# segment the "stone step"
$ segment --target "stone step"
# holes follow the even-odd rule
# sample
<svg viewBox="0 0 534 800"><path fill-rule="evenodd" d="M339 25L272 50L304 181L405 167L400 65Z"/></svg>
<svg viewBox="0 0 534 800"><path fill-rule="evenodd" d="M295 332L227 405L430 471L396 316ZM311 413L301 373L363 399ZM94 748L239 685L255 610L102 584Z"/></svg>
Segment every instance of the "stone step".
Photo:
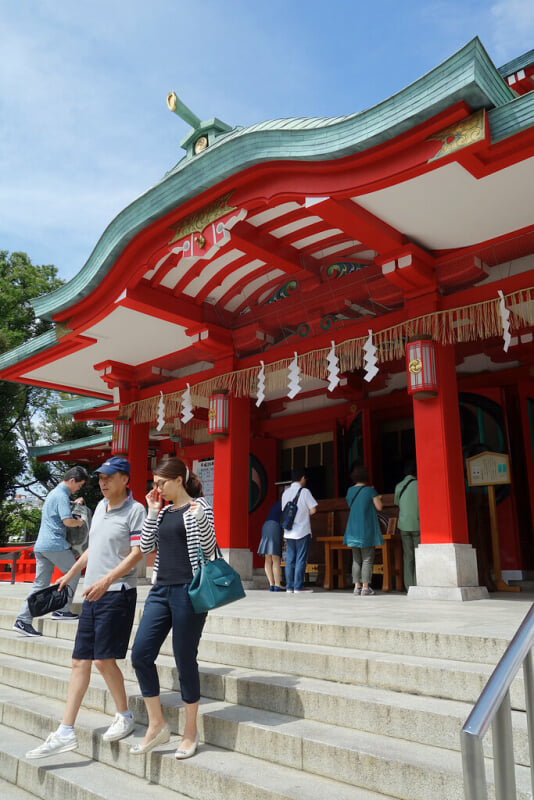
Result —
<svg viewBox="0 0 534 800"><path fill-rule="evenodd" d="M289 642L315 646L319 642L324 646L343 649L368 650L378 652L446 659L453 653L456 661L496 664L510 641L501 637L479 636L437 633L426 630L419 631L353 624L331 624L296 621L289 619L247 617L227 610L222 614L220 610L209 613L204 632L219 636L234 636L257 639L267 642ZM21 605L20 598L1 597L0 629L11 628L15 617ZM34 620L34 626L48 635L62 635L60 629L68 624L75 631L75 623L58 623L48 616ZM136 608L135 625L140 621L144 603L139 600ZM291 606L287 606L288 600L279 600L276 594L275 603L285 602L290 617ZM73 611L79 612L81 603L73 603Z"/></svg>
<svg viewBox="0 0 534 800"><path fill-rule="evenodd" d="M185 766L189 767L186 782L188 795L204 800L208 797L261 797L319 797L318 788L323 792L322 797L375 797L374 792L381 792L380 796L426 800L432 796L449 800L461 800L463 793L460 754L424 745L415 745L368 733L344 731L334 726L304 724L289 719L284 722L274 716L258 722L250 719L248 725L265 734L254 742L261 758L268 754L273 763L232 750L241 734L237 729L224 740L225 750L205 743L203 734L209 731L212 720L203 712L200 727L202 745L197 756L186 764L176 762L172 757L178 736L149 756L141 758L129 755L129 747L144 736L144 729L136 730L133 735L118 743L104 743L100 737L110 721L110 716L82 709L76 727L79 743L78 756L89 758L136 776L143 777L170 788L180 785L179 777ZM13 730L30 734L37 743L56 727L62 704L47 698L34 698L29 693L16 692L3 703L2 724ZM530 771L520 767L516 769L521 798L526 798ZM63 755L40 760L43 765L65 760ZM217 793L204 794L215 782ZM295 786L301 787L302 795L291 792ZM267 794L275 785L279 794ZM488 780L491 780L491 766L488 761ZM316 790L311 794L310 780ZM243 732L243 719L238 723ZM271 783L276 774L276 784Z"/></svg>
<svg viewBox="0 0 534 800"><path fill-rule="evenodd" d="M24 753L40 744L41 738L0 724L0 777L47 800L54 799L95 800L102 798L113 800L146 800L147 796L156 800L183 800L186 796L198 800L252 800L300 800L304 797L315 800L334 797L338 800L397 800L398 796L375 792L279 765L262 762L247 756L202 744L193 760L177 761L173 754L180 739L172 736L170 742L144 756L130 756L129 751L131 744L142 739L141 734L116 743L108 744L99 741L100 736L76 728L79 741L79 750L37 760L27 760ZM99 759L105 749L114 761L113 767ZM182 785L187 796L180 792Z"/></svg>
<svg viewBox="0 0 534 800"><path fill-rule="evenodd" d="M214 744L221 744L225 735L233 737L236 724L250 718L259 719L265 713L271 723L273 714L298 720L319 722L455 750L459 749L461 728L471 710L470 704L386 690L374 687L345 685L312 679L300 678L297 683L293 677L275 673L258 673L241 669L231 669L220 664L220 672L206 674L201 668L202 714L214 713L215 717L210 723L216 734L205 738ZM40 647L41 641L23 639L21 643L25 652L31 655L48 655L44 661L33 661L3 653L0 660L4 684L21 689L30 688L37 693L65 699L70 676L70 652L63 646L64 659L54 658L54 664L48 663L49 647ZM158 666L161 677L172 674L172 686L168 679L162 682L164 693L162 702L176 709L177 716L182 705L176 701L178 682L173 661L167 657L159 657ZM94 668L85 705L113 714L113 708L103 680ZM515 711L513 718L516 763L528 765L529 756L525 714ZM145 719L144 706L131 665L126 661L122 666L127 682L130 706L139 722ZM486 755L491 756L491 736L485 740ZM209 704L207 697L226 705ZM57 666L62 659L64 666Z"/></svg>
<svg viewBox="0 0 534 800"><path fill-rule="evenodd" d="M202 663L202 692L213 697L211 685L215 673L208 668L213 664L274 672L358 685L366 685L395 691L432 696L471 703L476 701L492 671L492 665L441 659L382 653L368 650L360 651L314 645L268 642L247 638L204 634L199 649L199 659ZM0 652L9 652L19 656L47 660L59 659L58 663L70 665L70 646L76 630L75 623L46 620L44 628L49 636L37 639L30 639L5 630L0 632ZM171 689L176 683L176 672L172 658L171 642L169 637L162 647L159 663L161 685ZM513 708L525 710L522 672L513 683L511 694ZM125 662L125 675L130 671L131 679L135 678L128 658ZM62 650L55 654L54 647L62 645ZM172 661L165 662L161 656L168 656ZM52 638L52 631L56 631L58 638Z"/></svg>
<svg viewBox="0 0 534 800"><path fill-rule="evenodd" d="M434 658L448 659L453 654L455 660L491 664L496 664L511 640L501 637L438 633L427 630L408 630L380 625L367 626L353 621L349 624L291 620L289 605L288 610L289 619L260 618L234 614L231 609L222 614L218 611L209 613L204 631L211 634L247 637L269 641L277 641L326 646L336 648L364 650Z"/></svg>
<svg viewBox="0 0 534 800"><path fill-rule="evenodd" d="M170 800L168 788L156 785L147 786L146 778L128 774L95 760L90 755L82 755L77 752L67 752L53 758L31 760L25 759L25 753L39 745L41 740L28 734L0 724L0 778L15 789L46 800L118 800L146 800L147 796L156 800ZM172 800L187 800L191 795L184 795L173 787ZM11 797L7 793L6 800Z"/></svg>
<svg viewBox="0 0 534 800"><path fill-rule="evenodd" d="M25 790L11 783L0 778L0 797L4 800L35 800L36 795Z"/></svg>

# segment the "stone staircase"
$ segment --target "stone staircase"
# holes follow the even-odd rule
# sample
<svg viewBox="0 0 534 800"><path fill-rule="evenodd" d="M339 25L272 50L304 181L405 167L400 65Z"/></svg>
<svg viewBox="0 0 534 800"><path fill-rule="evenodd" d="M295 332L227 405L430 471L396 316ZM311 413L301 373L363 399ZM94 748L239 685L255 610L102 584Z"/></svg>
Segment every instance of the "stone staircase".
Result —
<svg viewBox="0 0 534 800"><path fill-rule="evenodd" d="M130 745L144 736L145 710L129 659L123 665L131 707L138 725L134 734L121 742L106 743L101 738L114 713L114 706L96 669L77 721L79 750L33 762L23 756L56 728L63 712L76 624L44 618L34 622L45 634L41 640L21 637L11 629L21 599L4 596L0 612L0 797L15 800L36 796L50 800L136 800L140 798L222 800L464 800L458 732L504 649L504 640L470 635L418 632L386 627L315 621L310 613L305 620L289 621L292 603L309 603L311 598L277 595L277 615L269 619L268 604L262 617L242 615L237 604L210 614L200 648L202 697L199 724L201 746L195 758L179 762L173 756L183 724L183 710L178 691L177 675L168 639L158 660L165 714L174 735L169 743L144 756L129 756ZM513 722L518 798L531 798L527 732L522 681L519 677L512 687ZM490 797L494 797L491 737L485 743Z"/></svg>

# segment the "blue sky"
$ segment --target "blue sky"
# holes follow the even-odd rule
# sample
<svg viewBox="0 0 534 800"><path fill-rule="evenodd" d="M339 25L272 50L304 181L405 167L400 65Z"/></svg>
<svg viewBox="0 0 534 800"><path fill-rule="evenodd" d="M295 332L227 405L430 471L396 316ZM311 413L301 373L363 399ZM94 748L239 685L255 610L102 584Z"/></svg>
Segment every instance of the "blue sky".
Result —
<svg viewBox="0 0 534 800"><path fill-rule="evenodd" d="M61 277L71 279L82 267L109 221L181 159L180 141L190 128L166 107L166 94L172 89L202 120L216 116L232 126L287 116L337 116L369 108L414 81L478 35L497 67L534 47L534 0L369 0L269 0L263 3L252 0L88 0L83 4L65 0L0 0L0 250L25 250L35 264L55 264Z"/></svg>

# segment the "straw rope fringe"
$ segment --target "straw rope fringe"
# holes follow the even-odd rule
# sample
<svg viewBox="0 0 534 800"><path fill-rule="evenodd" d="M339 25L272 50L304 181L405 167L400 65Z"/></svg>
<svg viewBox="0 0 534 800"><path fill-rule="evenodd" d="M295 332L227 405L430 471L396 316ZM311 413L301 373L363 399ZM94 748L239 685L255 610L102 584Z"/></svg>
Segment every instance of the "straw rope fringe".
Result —
<svg viewBox="0 0 534 800"><path fill-rule="evenodd" d="M406 341L411 337L425 335L442 344L453 344L485 339L502 335L502 322L498 297L478 304L428 314L373 333L378 363L384 363L404 357ZM194 406L199 405L198 398L206 398L215 393L225 390L237 397L256 396L259 366L259 365L202 381L191 388L191 398ZM534 325L534 309L532 303L533 288L505 295L505 305L511 312L510 319L511 331ZM308 377L328 381L328 368L327 357L332 345L302 354L297 358L302 378ZM367 335L336 344L340 373L349 372L363 367L362 349L367 339ZM121 416L143 424L157 419L159 396L131 403L121 408ZM293 356L265 365L265 392L281 391L287 388L287 372ZM183 389L179 392L163 395L166 421L180 417ZM187 430L192 422L181 426Z"/></svg>

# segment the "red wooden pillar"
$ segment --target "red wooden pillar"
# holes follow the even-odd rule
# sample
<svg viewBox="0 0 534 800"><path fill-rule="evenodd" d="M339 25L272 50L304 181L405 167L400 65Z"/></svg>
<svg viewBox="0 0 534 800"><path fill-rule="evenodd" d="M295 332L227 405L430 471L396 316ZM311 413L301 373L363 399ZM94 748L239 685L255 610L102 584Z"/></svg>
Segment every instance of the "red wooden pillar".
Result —
<svg viewBox="0 0 534 800"><path fill-rule="evenodd" d="M468 536L464 476L454 349L453 345L436 345L436 367L438 391L437 397L413 400L421 533L421 544L416 550L416 569L417 585L409 587L409 597L424 599L471 600L487 598L487 589L478 585L478 574L475 551L469 543Z"/></svg>
<svg viewBox="0 0 534 800"><path fill-rule="evenodd" d="M249 460L250 418L249 399L229 396L229 435L214 439L214 473L213 504L217 539L221 548L248 550Z"/></svg>
<svg viewBox="0 0 534 800"><path fill-rule="evenodd" d="M461 435L454 349L453 345L436 345L436 367L439 390L436 397L413 401L419 495L419 505L422 543L468 543L468 535Z"/></svg>
<svg viewBox="0 0 534 800"><path fill-rule="evenodd" d="M150 424L146 423L138 424L131 421L129 435L128 458L131 469L130 482L130 486L134 499L145 505L145 501L148 472L148 457L149 435Z"/></svg>

